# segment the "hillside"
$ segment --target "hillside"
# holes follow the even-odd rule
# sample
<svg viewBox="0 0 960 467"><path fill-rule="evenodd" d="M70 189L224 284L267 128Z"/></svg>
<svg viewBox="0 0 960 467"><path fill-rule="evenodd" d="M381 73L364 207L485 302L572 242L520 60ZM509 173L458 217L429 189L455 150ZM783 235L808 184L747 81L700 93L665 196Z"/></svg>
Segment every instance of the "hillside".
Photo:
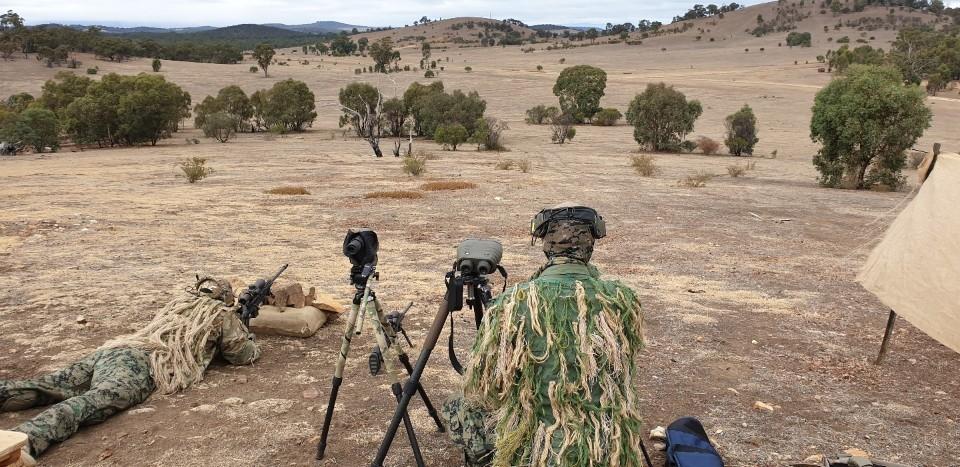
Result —
<svg viewBox="0 0 960 467"><path fill-rule="evenodd" d="M262 26L266 26L304 33L327 33L345 31L349 32L355 29L362 31L369 29L367 26L352 25L335 21L317 21L313 23L293 25L288 25L280 23L269 23Z"/></svg>
<svg viewBox="0 0 960 467"><path fill-rule="evenodd" d="M354 36L355 40L366 36L371 42L388 36L397 44L409 44L424 41L435 43L470 45L480 45L480 34L498 41L509 36L518 38L517 45L523 40L533 39L537 35L537 31L529 27L519 25L502 20L474 17L458 17L429 23L384 31L364 33Z"/></svg>
<svg viewBox="0 0 960 467"><path fill-rule="evenodd" d="M901 7L868 6L862 12L836 13L821 8L817 3L792 3L770 2L711 17L688 20L663 26L659 33L644 33L637 31L629 34L628 40L635 43L642 41L666 48L692 46L699 42L707 43L731 41L775 46L784 42L786 35L792 31L812 33L814 47L827 47L835 40L847 36L852 44L859 42L885 47L895 38L898 30L909 25L932 24L949 24L951 20L948 16L937 17L927 12ZM499 46L500 40L511 34L520 41L508 45L537 42L548 43L555 47L566 47L621 42L619 35L601 36L592 41L588 39L576 40L576 34L584 29L550 24L523 26L501 20L471 17L459 17L419 25L357 35L355 39L366 37L372 41L388 37L401 46L424 41L456 47L481 47L483 38L493 38ZM761 26L763 34L753 34Z"/></svg>

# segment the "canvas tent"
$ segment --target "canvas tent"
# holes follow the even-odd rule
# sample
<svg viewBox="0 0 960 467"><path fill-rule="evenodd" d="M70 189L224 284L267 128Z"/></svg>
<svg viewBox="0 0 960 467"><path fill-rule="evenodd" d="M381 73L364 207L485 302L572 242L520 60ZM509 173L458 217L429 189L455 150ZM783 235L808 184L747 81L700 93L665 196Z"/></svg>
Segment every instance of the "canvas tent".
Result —
<svg viewBox="0 0 960 467"><path fill-rule="evenodd" d="M891 310L887 339L896 315L901 316L919 329L953 350L960 353L960 154L943 153L930 158L920 170L922 185L916 196L891 224L884 237L871 254L857 278L860 283Z"/></svg>

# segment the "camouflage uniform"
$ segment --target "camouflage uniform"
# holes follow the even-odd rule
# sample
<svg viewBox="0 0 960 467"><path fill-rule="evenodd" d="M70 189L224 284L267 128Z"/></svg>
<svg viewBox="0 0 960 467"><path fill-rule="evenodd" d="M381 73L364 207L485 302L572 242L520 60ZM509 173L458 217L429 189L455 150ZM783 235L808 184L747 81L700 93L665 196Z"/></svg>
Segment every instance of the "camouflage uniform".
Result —
<svg viewBox="0 0 960 467"><path fill-rule="evenodd" d="M149 352L136 348L118 347L100 349L66 368L33 380L15 381L0 380L0 412L25 410L34 407L55 404L32 419L12 429L28 434L32 454L37 457L52 444L66 440L82 426L99 423L116 413L143 402L154 392L156 386L151 370ZM253 363L260 356L260 350L233 310L225 307L206 344L200 363L205 369L218 352L231 364L244 365Z"/></svg>
<svg viewBox="0 0 960 467"><path fill-rule="evenodd" d="M510 288L492 303L477 334L462 393L448 400L443 409L451 438L465 450L468 465L548 465L552 466L619 465L639 466L640 421L631 380L635 369L634 354L643 346L641 307L633 291L619 282L601 280L597 269L587 263L592 255L594 242L589 225L571 221L552 221L544 239L544 251L549 260L529 281Z"/></svg>

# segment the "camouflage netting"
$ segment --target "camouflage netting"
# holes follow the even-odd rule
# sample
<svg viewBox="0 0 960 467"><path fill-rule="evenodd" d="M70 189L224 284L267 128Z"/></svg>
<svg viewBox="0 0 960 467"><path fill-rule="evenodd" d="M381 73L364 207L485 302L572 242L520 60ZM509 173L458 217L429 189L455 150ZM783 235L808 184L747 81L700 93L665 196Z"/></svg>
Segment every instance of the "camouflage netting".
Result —
<svg viewBox="0 0 960 467"><path fill-rule="evenodd" d="M641 421L632 384L635 368L634 355L643 345L643 318L639 301L629 288L616 282L600 280L596 269L578 261L559 258L530 282L520 284L499 297L486 314L472 352L473 358L466 375L465 396L470 404L491 412L497 435L494 465L550 465L573 466L604 465L640 466Z"/></svg>
<svg viewBox="0 0 960 467"><path fill-rule="evenodd" d="M130 347L142 349L149 352L151 371L158 391L164 394L170 394L189 387L196 382L201 381L206 367L206 349L208 340L213 331L219 328L224 305L223 301L203 296L188 295L169 302L154 318L151 322L135 333L109 341L100 348Z"/></svg>

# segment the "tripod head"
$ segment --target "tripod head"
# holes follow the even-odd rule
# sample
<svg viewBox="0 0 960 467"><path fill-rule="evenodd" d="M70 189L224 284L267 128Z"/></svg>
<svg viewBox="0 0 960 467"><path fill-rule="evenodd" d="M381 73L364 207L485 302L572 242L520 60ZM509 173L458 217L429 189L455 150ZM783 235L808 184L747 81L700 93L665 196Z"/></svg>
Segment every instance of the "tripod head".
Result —
<svg viewBox="0 0 960 467"><path fill-rule="evenodd" d="M376 267L378 260L379 241L377 235L372 229L350 229L346 234L343 245L343 253L350 261L352 265L350 275L351 284L361 291L365 288L370 277L376 277Z"/></svg>

